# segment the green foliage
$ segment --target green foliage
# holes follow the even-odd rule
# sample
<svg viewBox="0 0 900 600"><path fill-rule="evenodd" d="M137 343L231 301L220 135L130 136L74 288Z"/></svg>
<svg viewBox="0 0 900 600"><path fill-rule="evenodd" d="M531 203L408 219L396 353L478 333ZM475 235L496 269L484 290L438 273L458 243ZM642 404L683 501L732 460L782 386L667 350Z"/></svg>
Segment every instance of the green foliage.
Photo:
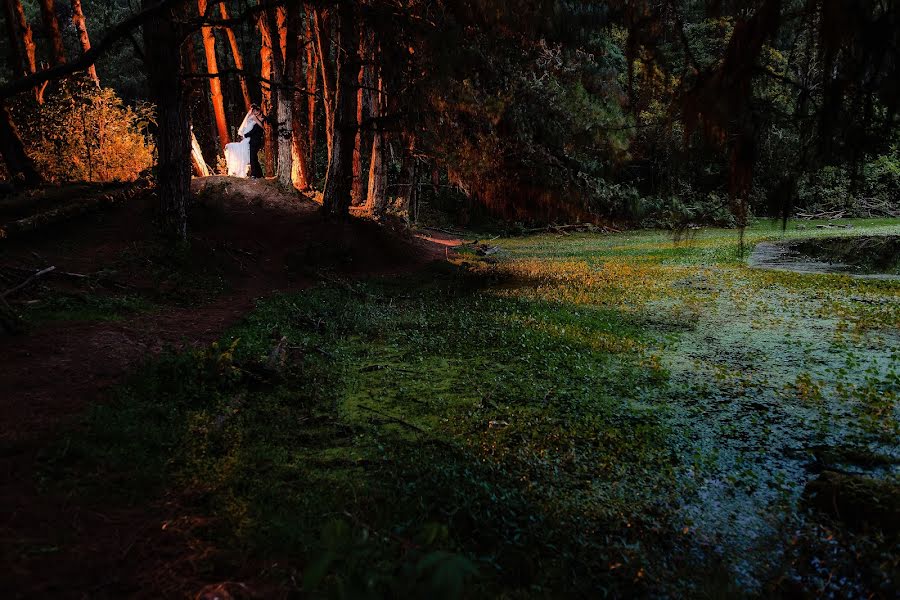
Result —
<svg viewBox="0 0 900 600"><path fill-rule="evenodd" d="M116 321L132 313L145 311L151 308L152 304L145 299L137 296L129 295L120 297L92 294L69 295L65 294L51 294L41 299L38 303L27 306L24 315L29 322L39 323L50 321L73 320L84 321L107 320Z"/></svg>
<svg viewBox="0 0 900 600"><path fill-rule="evenodd" d="M446 542L448 535L447 527L432 523L425 526L395 574L379 574L371 567L381 559L377 544L373 543L372 534L378 534L365 527L355 529L344 520L331 520L322 527L320 556L314 559L305 571L304 588L311 592L328 586L331 597L352 599L363 598L436 598L447 600L462 598L466 582L478 573L471 561L458 554L441 550L427 550L432 546Z"/></svg>
<svg viewBox="0 0 900 600"><path fill-rule="evenodd" d="M808 211L842 211L846 216L865 217L890 215L898 210L897 199L900 194L900 148L894 145L890 152L872 157L861 164L858 175L854 176L849 165L827 166L803 179L798 186L798 204Z"/></svg>
<svg viewBox="0 0 900 600"><path fill-rule="evenodd" d="M621 53L602 31L594 32L594 37L571 44L544 40L532 44L514 36L498 36L488 32L472 33L452 22L428 41L426 57L419 59L430 63L431 75L421 83L424 89L423 115L428 115L421 140L427 148L440 149L440 161L449 169L451 181L498 213L522 219L541 219L584 211L601 179L624 156L628 145L627 119L623 112L616 68L623 61Z"/></svg>

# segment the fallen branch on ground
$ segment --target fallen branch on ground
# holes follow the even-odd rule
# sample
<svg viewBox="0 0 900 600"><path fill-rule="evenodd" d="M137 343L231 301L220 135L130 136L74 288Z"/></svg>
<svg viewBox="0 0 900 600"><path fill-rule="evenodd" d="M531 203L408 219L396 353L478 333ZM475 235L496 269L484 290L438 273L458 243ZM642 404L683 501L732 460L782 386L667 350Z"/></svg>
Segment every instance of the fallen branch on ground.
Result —
<svg viewBox="0 0 900 600"><path fill-rule="evenodd" d="M4 301L9 296L25 288L41 277L56 270L56 266L50 266L33 274L20 284L0 294Z"/></svg>
<svg viewBox="0 0 900 600"><path fill-rule="evenodd" d="M622 230L608 226L599 226L592 223L575 223L577 224L559 225L550 225L534 228L524 229L523 233L527 234L543 232L544 233L556 233L560 235L566 235L570 232L612 233L621 233Z"/></svg>
<svg viewBox="0 0 900 600"><path fill-rule="evenodd" d="M419 433L425 434L429 433L423 429L415 425L397 417L390 415L366 405L360 404L359 407L365 410L378 415L390 422L398 424L406 427Z"/></svg>

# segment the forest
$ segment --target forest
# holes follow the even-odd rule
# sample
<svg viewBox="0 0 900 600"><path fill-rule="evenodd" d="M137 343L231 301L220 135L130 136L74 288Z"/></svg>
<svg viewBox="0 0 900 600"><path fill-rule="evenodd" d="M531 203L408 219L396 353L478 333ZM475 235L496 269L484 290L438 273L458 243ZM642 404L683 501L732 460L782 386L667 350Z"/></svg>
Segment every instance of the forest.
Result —
<svg viewBox="0 0 900 600"><path fill-rule="evenodd" d="M883 0L0 0L0 384L0 589L9 598L670 598L896 598L900 582L900 2Z"/></svg>

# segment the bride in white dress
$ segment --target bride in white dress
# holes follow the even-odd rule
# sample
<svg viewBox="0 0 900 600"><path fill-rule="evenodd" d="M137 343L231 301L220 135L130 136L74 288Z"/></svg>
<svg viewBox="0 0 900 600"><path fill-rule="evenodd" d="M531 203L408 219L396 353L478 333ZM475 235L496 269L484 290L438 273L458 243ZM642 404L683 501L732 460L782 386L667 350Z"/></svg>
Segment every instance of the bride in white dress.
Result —
<svg viewBox="0 0 900 600"><path fill-rule="evenodd" d="M228 175L230 176L247 178L250 168L250 139L247 135L255 125L263 126L252 108L245 117L237 133L243 137L241 141L230 143L225 146L225 153Z"/></svg>

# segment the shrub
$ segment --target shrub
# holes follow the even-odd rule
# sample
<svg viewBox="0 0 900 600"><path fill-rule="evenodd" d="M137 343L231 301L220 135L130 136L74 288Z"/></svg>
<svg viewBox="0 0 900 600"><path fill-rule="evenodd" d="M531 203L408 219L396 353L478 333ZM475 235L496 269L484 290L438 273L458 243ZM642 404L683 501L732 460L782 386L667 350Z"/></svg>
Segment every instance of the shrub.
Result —
<svg viewBox="0 0 900 600"><path fill-rule="evenodd" d="M132 181L153 164L154 147L146 132L154 117L152 106L145 104L127 107L112 89L99 88L87 79L64 80L47 96L44 104L22 112L21 131L26 150L35 161L46 179L55 182L84 181Z"/></svg>

